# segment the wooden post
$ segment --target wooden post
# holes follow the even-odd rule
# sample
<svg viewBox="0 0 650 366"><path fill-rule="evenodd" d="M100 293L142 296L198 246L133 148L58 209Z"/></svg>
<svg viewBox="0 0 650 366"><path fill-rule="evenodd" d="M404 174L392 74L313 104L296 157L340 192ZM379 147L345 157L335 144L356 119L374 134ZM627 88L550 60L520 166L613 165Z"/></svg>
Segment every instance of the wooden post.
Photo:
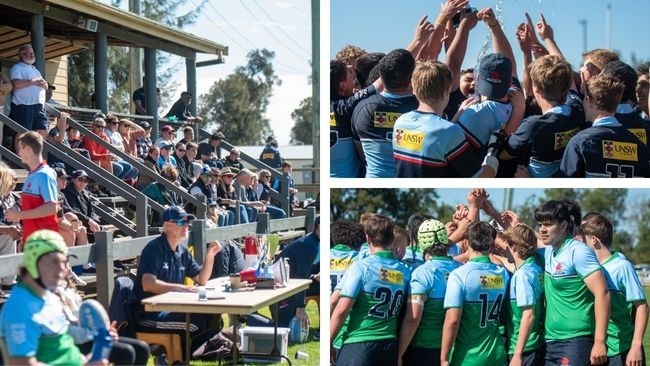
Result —
<svg viewBox="0 0 650 366"><path fill-rule="evenodd" d="M269 233L270 229L270 214L266 212L262 213L260 213L258 217L257 228L256 232L259 234L264 234Z"/></svg>
<svg viewBox="0 0 650 366"><path fill-rule="evenodd" d="M205 256L207 246L206 245L206 224L205 220L201 219L197 219L192 222L192 229L190 239L191 244L194 246L194 252L193 256L198 263L203 263Z"/></svg>
<svg viewBox="0 0 650 366"><path fill-rule="evenodd" d="M136 198L136 207L138 207L135 218L136 224L136 229L137 237L143 237L148 236L148 223L149 225L148 215L149 211L147 202L148 198L144 195L137 195Z"/></svg>
<svg viewBox="0 0 650 366"><path fill-rule="evenodd" d="M96 280L97 300L107 309L109 308L110 300L114 285L113 254L113 240L112 233L107 231L95 232L95 242L94 246L95 252L96 274Z"/></svg>
<svg viewBox="0 0 650 366"><path fill-rule="evenodd" d="M307 233L312 232L314 229L314 222L316 218L316 208L314 207L308 207L305 219L306 221L306 225Z"/></svg>
<svg viewBox="0 0 650 366"><path fill-rule="evenodd" d="M235 223L236 224L241 224L241 221L240 210L243 209L241 203L241 201L237 200L236 203L235 216L236 214Z"/></svg>

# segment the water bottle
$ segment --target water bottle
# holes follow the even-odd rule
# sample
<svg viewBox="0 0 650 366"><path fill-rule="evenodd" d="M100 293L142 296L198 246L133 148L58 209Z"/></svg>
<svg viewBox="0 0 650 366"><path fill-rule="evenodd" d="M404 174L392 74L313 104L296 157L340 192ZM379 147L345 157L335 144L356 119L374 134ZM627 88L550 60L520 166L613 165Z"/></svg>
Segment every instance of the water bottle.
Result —
<svg viewBox="0 0 650 366"><path fill-rule="evenodd" d="M109 333L107 329L102 327L98 330L98 334L94 337L94 343L92 349L92 354L89 362L98 361L104 359L108 360L113 344L113 338Z"/></svg>
<svg viewBox="0 0 650 366"><path fill-rule="evenodd" d="M290 333L289 334L290 341L295 344L296 343L301 343L306 342L308 337L309 331L309 324L303 324L300 319L295 315L291 320L289 324Z"/></svg>

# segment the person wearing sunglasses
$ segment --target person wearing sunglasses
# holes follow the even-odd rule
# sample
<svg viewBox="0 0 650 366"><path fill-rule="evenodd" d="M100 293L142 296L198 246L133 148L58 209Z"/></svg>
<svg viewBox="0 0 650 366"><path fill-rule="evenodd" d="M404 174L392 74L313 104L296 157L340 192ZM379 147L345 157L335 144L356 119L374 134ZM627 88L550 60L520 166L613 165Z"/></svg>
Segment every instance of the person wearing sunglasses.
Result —
<svg viewBox="0 0 650 366"><path fill-rule="evenodd" d="M90 193L87 188L89 179L87 172L81 169L73 172L71 176L72 180L71 184L68 184L63 191L63 193L73 213L75 213L83 226L88 229L88 233L90 237L90 241L93 242L94 236L93 234L102 229L100 223L100 218L94 209L90 195Z"/></svg>
<svg viewBox="0 0 650 366"><path fill-rule="evenodd" d="M187 213L184 209L178 206L171 206L164 211L162 215L163 226L161 235L151 241L146 245L141 254L134 286L134 294L137 300L134 305L134 318L138 320L136 324L136 331L150 332L155 331L176 332L184 338L186 314L182 313L160 312L145 312L140 300L155 295L171 291L182 292L198 292L198 287L184 285L185 278L191 278L196 284L205 285L212 272L215 255L221 251L222 247L218 241L211 241L208 245L203 265L198 264L187 249L186 244L191 223L195 216ZM192 338L192 351L220 331L216 315L212 314L192 314L190 320L190 329Z"/></svg>

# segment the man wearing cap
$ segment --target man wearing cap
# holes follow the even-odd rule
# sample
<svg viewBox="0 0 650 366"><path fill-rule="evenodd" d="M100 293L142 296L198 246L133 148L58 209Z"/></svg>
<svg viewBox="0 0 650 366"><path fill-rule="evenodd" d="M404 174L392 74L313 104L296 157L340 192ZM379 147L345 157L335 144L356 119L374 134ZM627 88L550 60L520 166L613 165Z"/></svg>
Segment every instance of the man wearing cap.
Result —
<svg viewBox="0 0 650 366"><path fill-rule="evenodd" d="M209 142L203 142L199 144L198 149L198 153L200 158L203 163L208 165L212 167L223 168L223 163L220 161L221 157L221 150L220 145L221 141L226 137L222 132L218 131L211 135Z"/></svg>
<svg viewBox="0 0 650 366"><path fill-rule="evenodd" d="M445 226L441 221L430 219L423 222L419 227L417 235L418 242L426 262L413 271L410 282L410 297L407 301L405 316L402 322L399 341L399 359L405 365L413 365L429 363L440 359L440 349L445 310L443 306L447 279L451 271L461 266L459 262L455 261L447 253L448 238Z"/></svg>
<svg viewBox="0 0 650 366"><path fill-rule="evenodd" d="M58 220L56 216L58 203L58 193L55 171L47 165L42 156L43 144L43 139L36 131L29 131L22 134L17 138L18 154L23 162L28 166L30 172L23 185L20 206L15 205L5 211L5 217L10 221L14 222L21 221L25 238L38 229L49 229L58 232Z"/></svg>
<svg viewBox="0 0 650 366"><path fill-rule="evenodd" d="M173 144L173 142L175 135L175 131L173 127L169 125L166 125L162 127L161 132L161 136L154 141L154 145L160 148L164 145L162 144L168 143Z"/></svg>
<svg viewBox="0 0 650 366"><path fill-rule="evenodd" d="M86 228L81 225L79 220L68 202L66 197L63 192L68 185L68 179L69 177L64 169L60 167L54 167L57 177L57 182L59 205L59 210L57 213L57 217L59 220L59 232L68 246L83 245L88 244L88 237Z"/></svg>
<svg viewBox="0 0 650 366"><path fill-rule="evenodd" d="M184 292L198 292L196 287L184 285L185 277L191 278L196 284L205 285L211 274L215 255L223 248L217 240L209 242L202 267L198 265L184 244L188 238L188 229L194 217L178 206L172 206L164 211L162 217L163 225L162 234L148 243L142 251L134 284L134 294L136 299L134 319L138 319L136 327L140 331L177 331L184 338L186 313L156 312L145 312L139 300L158 294L166 293L171 291ZM215 329L193 339L192 350L196 348L213 335L219 332L218 327L210 328L213 315L201 314L191 314L190 330L193 335L208 329Z"/></svg>
<svg viewBox="0 0 650 366"><path fill-rule="evenodd" d="M101 230L100 222L100 218L94 210L94 206L87 188L89 177L85 170L77 170L72 173L72 182L62 191L68 203L83 225L88 228L90 232L94 233Z"/></svg>
<svg viewBox="0 0 650 366"><path fill-rule="evenodd" d="M53 292L66 277L67 268L67 248L61 234L48 230L39 230L32 233L25 242L23 263L19 271L20 281L14 288L11 296L5 304L0 315L0 336L4 338L9 358L3 361L7 364L42 364L81 365L87 363L86 358L80 351L69 332L69 325L60 300ZM106 360L92 364L106 364Z"/></svg>
<svg viewBox="0 0 650 366"><path fill-rule="evenodd" d="M266 164L271 167L276 169L280 168L282 163L282 159L279 151L278 146L276 139L272 136L267 136L266 144L260 156L260 161Z"/></svg>
<svg viewBox="0 0 650 366"><path fill-rule="evenodd" d="M175 102L172 106L169 111L165 116L165 118L175 117L179 121L201 122L203 121L201 117L197 117L192 115L189 107L191 104L192 98L192 94L184 90L181 94L180 99Z"/></svg>
<svg viewBox="0 0 650 366"><path fill-rule="evenodd" d="M146 121L140 123L140 127L142 127L144 131L143 136L136 139L136 146L137 156L142 159L145 159L148 154L150 148L153 144L150 136L151 134L151 125Z"/></svg>
<svg viewBox="0 0 650 366"><path fill-rule="evenodd" d="M46 91L46 97L45 99L47 104L58 105L60 105L60 103L52 98L53 94L53 91L57 89L56 88L54 85L50 84L48 84L48 87Z"/></svg>
<svg viewBox="0 0 650 366"><path fill-rule="evenodd" d="M159 148L160 153L157 160L158 165L161 170L167 166L172 165L175 169L177 166L176 159L172 155L171 151L173 148L173 143L165 141L160 144Z"/></svg>

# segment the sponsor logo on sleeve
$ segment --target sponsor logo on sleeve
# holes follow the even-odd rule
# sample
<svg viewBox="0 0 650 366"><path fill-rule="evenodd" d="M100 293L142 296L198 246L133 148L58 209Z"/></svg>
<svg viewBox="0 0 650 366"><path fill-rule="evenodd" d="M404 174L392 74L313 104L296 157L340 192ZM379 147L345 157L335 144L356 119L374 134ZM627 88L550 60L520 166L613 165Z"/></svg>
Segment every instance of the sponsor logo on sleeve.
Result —
<svg viewBox="0 0 650 366"><path fill-rule="evenodd" d="M330 113L330 119L329 126L331 127L335 127L337 126L337 122L335 117L335 113L331 112Z"/></svg>
<svg viewBox="0 0 650 366"><path fill-rule="evenodd" d="M554 150L557 150L565 148L571 138L577 134L579 130L578 128L567 131L559 132L554 133Z"/></svg>
<svg viewBox="0 0 650 366"><path fill-rule="evenodd" d="M394 138L397 146L409 150L421 152L423 147L424 132L411 131L407 130L400 129L396 129Z"/></svg>
<svg viewBox="0 0 650 366"><path fill-rule="evenodd" d="M629 143L607 140L602 140L602 149L603 158L608 159L622 160L629 161L638 161L638 148L637 144L633 143Z"/></svg>
<svg viewBox="0 0 650 366"><path fill-rule="evenodd" d="M401 115L401 113L393 112L381 112L375 111L373 117L373 126L376 128L393 128L396 121Z"/></svg>
<svg viewBox="0 0 650 366"><path fill-rule="evenodd" d="M480 278L480 287L486 289L497 289L504 288L504 280L502 276L494 275L481 275Z"/></svg>
<svg viewBox="0 0 650 366"><path fill-rule="evenodd" d="M398 270L394 270L382 268L380 270L380 281L382 282L399 285L403 284L404 280L404 274Z"/></svg>

